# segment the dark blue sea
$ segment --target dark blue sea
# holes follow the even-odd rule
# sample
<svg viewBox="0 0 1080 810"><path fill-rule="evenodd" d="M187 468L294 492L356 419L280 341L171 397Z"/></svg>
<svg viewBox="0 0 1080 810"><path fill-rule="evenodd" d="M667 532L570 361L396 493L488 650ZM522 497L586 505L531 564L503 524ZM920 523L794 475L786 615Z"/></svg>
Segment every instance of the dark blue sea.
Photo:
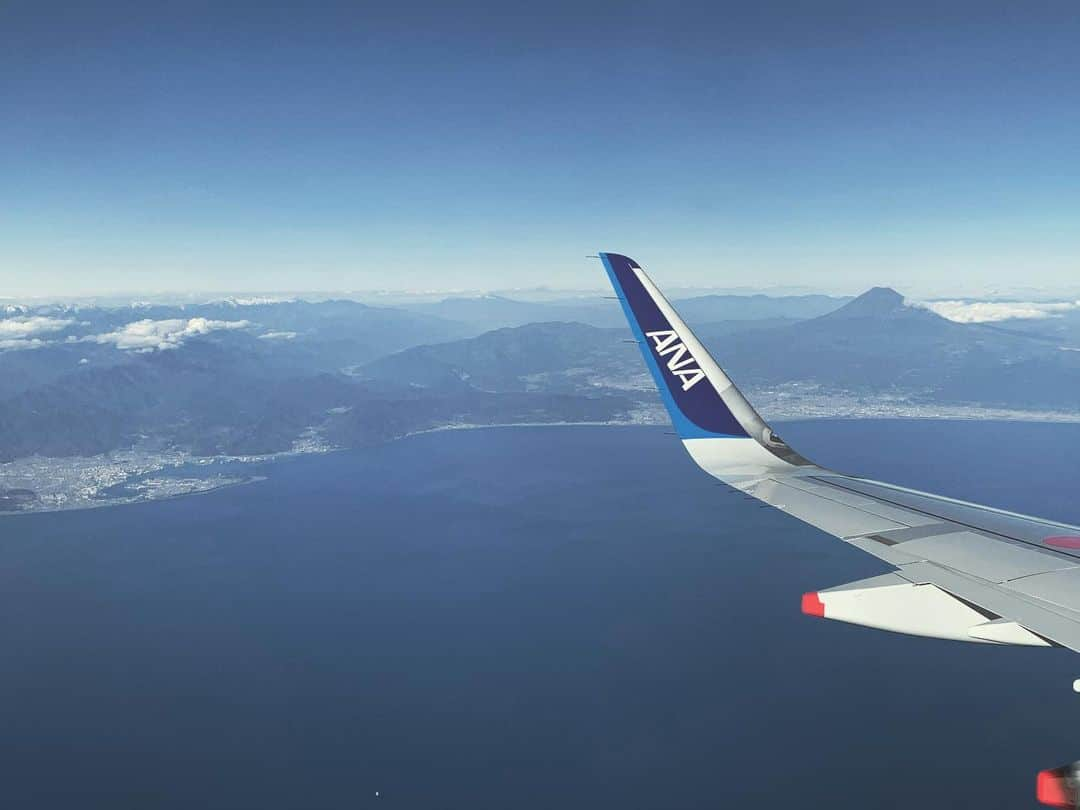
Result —
<svg viewBox="0 0 1080 810"><path fill-rule="evenodd" d="M1032 807L1034 773L1080 756L1079 657L1066 651L997 648L904 637L805 617L798 612L801 593L885 572L886 566L784 515L726 491L700 472L662 428L573 427L496 429L428 434L374 449L292 459L258 469L268 480L196 496L136 505L0 518L0 798L12 808L259 808L731 808L754 807L887 808ZM804 453L836 468L1079 523L1080 425L906 421L816 422L785 424L780 432Z"/></svg>

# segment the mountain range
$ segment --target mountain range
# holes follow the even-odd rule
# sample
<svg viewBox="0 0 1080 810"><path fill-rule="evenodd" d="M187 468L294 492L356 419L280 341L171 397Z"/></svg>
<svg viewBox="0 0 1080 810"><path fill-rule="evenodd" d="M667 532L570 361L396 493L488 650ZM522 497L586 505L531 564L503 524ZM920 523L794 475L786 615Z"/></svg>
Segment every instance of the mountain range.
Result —
<svg viewBox="0 0 1080 810"><path fill-rule="evenodd" d="M955 323L923 307L909 305L899 293L887 288L875 288L825 314L800 320L776 318L698 324L686 315L701 340L740 385L753 389L801 382L830 393L900 396L915 401L1016 408L1075 409L1080 400L1080 352L1068 351L1047 335L1024 332L996 325ZM628 332L552 322L494 331L473 338L410 349L364 366L361 373L373 379L397 378L428 388L471 386L482 390L503 391L550 387L562 391L583 391L615 387L635 379L650 388L638 356L619 342ZM776 313L781 307L758 308L759 312Z"/></svg>
<svg viewBox="0 0 1080 810"><path fill-rule="evenodd" d="M537 322L576 322L599 327L621 328L626 325L620 308L612 305L612 297L593 296L541 301L522 301L496 295L467 297L450 297L438 302L422 303L405 306L411 311L469 324L484 330L525 325ZM786 296L711 294L677 299L673 302L687 320L699 324L726 321L795 320L815 317L834 310L851 299L824 295L796 295Z"/></svg>
<svg viewBox="0 0 1080 810"><path fill-rule="evenodd" d="M535 303L488 297L403 308L373 307L351 301L222 301L198 305L101 308L9 307L0 319L0 461L30 456L91 455L141 442L204 454L262 454L288 449L304 433L315 430L337 445L358 445L446 425L511 422L628 420L655 410L658 399L615 301L603 299ZM1080 400L1080 354L1046 323L969 324L950 321L886 288L875 288L852 300L825 297L701 296L677 304L702 340L742 387L750 391L796 385L821 396L837 394L914 402L1075 411ZM574 312L591 323L565 319Z"/></svg>

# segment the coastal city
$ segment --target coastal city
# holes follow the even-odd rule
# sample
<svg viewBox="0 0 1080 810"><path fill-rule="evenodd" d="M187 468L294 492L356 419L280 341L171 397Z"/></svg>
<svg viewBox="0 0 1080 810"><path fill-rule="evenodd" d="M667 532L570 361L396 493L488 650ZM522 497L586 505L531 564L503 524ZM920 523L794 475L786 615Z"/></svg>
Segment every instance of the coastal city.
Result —
<svg viewBox="0 0 1080 810"><path fill-rule="evenodd" d="M344 449L329 442L319 427L309 427L298 436L289 450L270 454L198 456L187 450L153 447L148 443L87 457L59 457L31 456L0 464L0 512L31 512L80 509L191 495L260 480L272 462L291 457ZM999 408L922 402L899 396L872 396L828 391L814 384L794 384L746 390L764 417L774 423L814 419L879 419L1000 420L1038 422L1080 422L1080 412ZM524 422L502 422L448 421L432 428L403 432L399 438L441 430L461 430L521 426L562 426L580 424L635 425L668 425L668 418L658 398L649 389L638 389L642 399L621 418L597 422L569 422L552 412L549 419ZM257 465L263 474L251 472Z"/></svg>

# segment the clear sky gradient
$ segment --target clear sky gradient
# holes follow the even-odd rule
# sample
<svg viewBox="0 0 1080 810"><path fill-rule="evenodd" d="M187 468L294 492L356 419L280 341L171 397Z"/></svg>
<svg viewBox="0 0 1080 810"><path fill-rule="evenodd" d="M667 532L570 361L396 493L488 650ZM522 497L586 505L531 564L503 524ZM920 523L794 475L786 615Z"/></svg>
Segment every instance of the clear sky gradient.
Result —
<svg viewBox="0 0 1080 810"><path fill-rule="evenodd" d="M600 287L599 266L583 257L602 249L633 254L666 285L803 285L851 292L879 283L928 293L1077 285L1080 271L1080 13L1076 2L1044 3L467 3L0 3L0 296L165 290Z"/></svg>

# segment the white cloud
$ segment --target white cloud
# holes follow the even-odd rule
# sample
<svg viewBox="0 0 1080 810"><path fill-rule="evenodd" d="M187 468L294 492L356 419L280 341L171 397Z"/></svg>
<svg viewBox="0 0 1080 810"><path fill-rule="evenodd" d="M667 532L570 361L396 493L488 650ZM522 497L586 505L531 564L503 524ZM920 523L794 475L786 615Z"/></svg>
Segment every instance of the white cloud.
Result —
<svg viewBox="0 0 1080 810"><path fill-rule="evenodd" d="M74 320L53 318L42 316L27 316L11 318L0 319L0 351L38 348L47 344L47 340L42 340L40 336L59 331L73 324Z"/></svg>
<svg viewBox="0 0 1080 810"><path fill-rule="evenodd" d="M37 338L23 339L16 338L8 339L0 338L0 351L10 350L33 349L46 345L46 341L43 341Z"/></svg>
<svg viewBox="0 0 1080 810"><path fill-rule="evenodd" d="M290 331L271 331L258 336L261 340L291 340L297 337L298 332Z"/></svg>
<svg viewBox="0 0 1080 810"><path fill-rule="evenodd" d="M959 300L934 301L920 302L913 305L927 309L949 320L961 323L979 323L996 322L1015 319L1040 319L1059 317L1063 313L1080 308L1080 302L967 301Z"/></svg>
<svg viewBox="0 0 1080 810"><path fill-rule="evenodd" d="M298 300L294 297L257 296L253 297L237 297L231 296L226 298L208 302L210 304L221 304L234 307L258 306L288 303L294 303Z"/></svg>
<svg viewBox="0 0 1080 810"><path fill-rule="evenodd" d="M0 319L0 339L24 339L62 330L75 322L73 320L53 318L42 316L31 316Z"/></svg>
<svg viewBox="0 0 1080 810"><path fill-rule="evenodd" d="M113 343L118 349L146 352L179 348L187 338L208 334L213 331L243 329L252 325L247 321L227 321L211 320L201 318L153 320L148 319L132 322L113 332L90 336L83 339L101 344Z"/></svg>

